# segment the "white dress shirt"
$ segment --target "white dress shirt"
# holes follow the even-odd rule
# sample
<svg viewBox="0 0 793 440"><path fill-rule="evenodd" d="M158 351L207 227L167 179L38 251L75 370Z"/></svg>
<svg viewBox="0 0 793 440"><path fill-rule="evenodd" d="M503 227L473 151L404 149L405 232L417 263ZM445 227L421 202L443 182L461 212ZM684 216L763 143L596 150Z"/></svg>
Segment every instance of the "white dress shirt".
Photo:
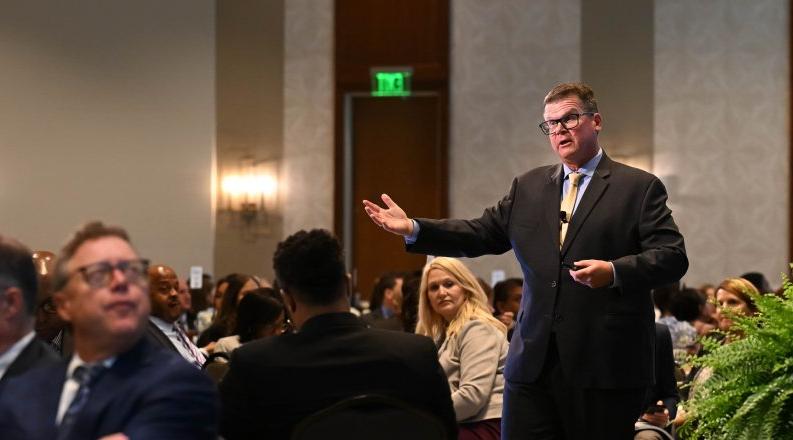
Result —
<svg viewBox="0 0 793 440"><path fill-rule="evenodd" d="M60 425L62 419L68 408L75 396L79 388L79 384L73 377L73 373L79 366L87 364L86 362L81 359L76 352L72 357L72 358L67 368L65 381L60 400L55 424ZM111 357L100 362L107 368L111 368L117 358Z"/></svg>
<svg viewBox="0 0 793 440"><path fill-rule="evenodd" d="M166 335L183 358L195 365L201 366L205 362L205 358L198 348L194 345L184 333L178 334L179 330L174 328L175 323L169 323L155 316L150 316L150 320ZM185 342L189 346L185 348Z"/></svg>

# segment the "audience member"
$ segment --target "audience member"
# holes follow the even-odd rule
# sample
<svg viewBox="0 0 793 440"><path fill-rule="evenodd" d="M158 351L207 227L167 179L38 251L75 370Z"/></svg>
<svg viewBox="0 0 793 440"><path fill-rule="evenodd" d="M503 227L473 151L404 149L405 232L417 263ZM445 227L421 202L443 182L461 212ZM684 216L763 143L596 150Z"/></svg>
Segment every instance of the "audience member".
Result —
<svg viewBox="0 0 793 440"><path fill-rule="evenodd" d="M718 285L716 292L717 304L717 316L719 329L724 332L733 332L733 337L737 334L732 328L733 322L726 310L730 310L734 314L752 316L757 313L757 308L752 297L760 295L760 292L753 283L746 279L742 278L728 278Z"/></svg>
<svg viewBox="0 0 793 440"><path fill-rule="evenodd" d="M113 435L117 438L174 439L216 439L216 392L210 380L177 356L153 346L144 336L150 306L147 291L147 261L139 258L123 229L94 222L81 228L62 250L55 272L54 286L57 311L72 327L74 335L74 353L70 360L29 371L8 382L0 395L0 430L4 439L94 439Z"/></svg>
<svg viewBox="0 0 793 440"><path fill-rule="evenodd" d="M149 292L151 304L151 313L148 329L148 335L152 341L162 347L176 352L186 360L198 368L201 368L206 359L199 349L192 343L187 335L177 322L183 310L183 305L178 291L179 287L179 281L175 272L172 268L162 265L153 265L148 270Z"/></svg>
<svg viewBox="0 0 793 440"><path fill-rule="evenodd" d="M37 301L37 274L30 250L20 243L10 238L0 236L0 384L15 376L34 368L57 363L59 358L47 343L35 337L34 326Z"/></svg>
<svg viewBox="0 0 793 440"><path fill-rule="evenodd" d="M644 405L645 409L642 415L635 425L636 433L634 440L673 440L670 432L671 421L675 418L680 397L676 382L675 367L675 361L673 356L672 339L668 327L663 324L655 323L655 365L656 379L654 385L648 390Z"/></svg>
<svg viewBox="0 0 793 440"><path fill-rule="evenodd" d="M697 331L693 325L693 321L699 317L704 306L704 300L696 290L691 288L683 287L678 290L672 292L669 301L669 315L662 316L657 322L664 324L668 327L671 334L676 361L680 364L684 363L688 355L695 354L699 348Z"/></svg>
<svg viewBox="0 0 793 440"><path fill-rule="evenodd" d="M723 343L727 344L742 337L742 333L737 329L733 328L733 321L731 317L737 315L754 316L758 311L753 298L761 294L753 283L743 278L728 278L721 282L716 289L717 307L717 318L720 331L724 333ZM711 367L692 369L687 379L690 383L689 396L693 396L698 393L702 384L715 373ZM687 413L681 409L673 422L675 426L679 426L686 422L688 418Z"/></svg>
<svg viewBox="0 0 793 440"><path fill-rule="evenodd" d="M748 281L753 285L758 292L763 293L769 293L773 292L769 282L766 277L762 273L758 272L748 272L743 274L739 277Z"/></svg>
<svg viewBox="0 0 793 440"><path fill-rule="evenodd" d="M493 298L494 314L508 329L507 339L511 340L516 318L519 310L522 297L523 281L521 278L509 278L497 283L493 289L494 293Z"/></svg>
<svg viewBox="0 0 793 440"><path fill-rule="evenodd" d="M178 280L178 295L181 307L181 313L176 323L181 327L190 340L191 338L196 335L195 324L195 314L192 301L192 296L186 279L180 278Z"/></svg>
<svg viewBox="0 0 793 440"><path fill-rule="evenodd" d="M409 273L406 277L402 287L403 296L403 300L401 316L404 331L410 333L414 333L418 319L418 311L419 291L421 279L421 270L416 273Z"/></svg>
<svg viewBox="0 0 793 440"><path fill-rule="evenodd" d="M278 245L273 260L276 277L299 332L249 342L232 353L229 371L220 385L222 401L221 433L228 440L258 438L287 439L295 425L307 416L349 397L370 393L382 394L394 397L437 416L448 426L450 440L455 437L454 415L447 384L437 360L434 346L429 339L404 333L367 328L361 320L349 312L347 278L341 247L337 239L325 230L298 231Z"/></svg>
<svg viewBox="0 0 793 440"><path fill-rule="evenodd" d="M275 298L277 294L272 288L266 287L253 290L243 297L239 304L235 329L233 335L219 339L214 348L214 353L230 353L241 345L254 340L281 334L284 330L285 320L284 303Z"/></svg>
<svg viewBox="0 0 793 440"><path fill-rule="evenodd" d="M200 335L197 344L198 346L203 347L223 337L232 335L235 325L238 305L240 300L249 292L257 288L262 287L257 278L249 275L241 274L232 274L227 277L228 285L222 296L222 301L216 315L215 319L210 327Z"/></svg>
<svg viewBox="0 0 793 440"><path fill-rule="evenodd" d="M421 282L419 304L419 316L416 333L431 337L439 347L438 352L440 362L447 376L456 417L460 425L460 439L499 439L504 386L503 370L507 354L506 326L495 318L487 305L487 298L473 274L457 258L437 257L425 266Z"/></svg>
<svg viewBox="0 0 793 440"><path fill-rule="evenodd" d="M495 314L495 310L493 305L494 303L494 292L492 287L484 279L480 277L475 277L482 290L485 294L488 301L487 305L491 313Z"/></svg>
<svg viewBox="0 0 793 440"><path fill-rule="evenodd" d="M187 278L188 284L193 310L197 313L210 307L214 288L214 283L211 275L207 273L203 273L201 277L201 282L200 287L193 288L190 282L190 277Z"/></svg>
<svg viewBox="0 0 793 440"><path fill-rule="evenodd" d="M382 275L376 282L370 300L370 313L364 314L361 317L369 326L388 330L403 331L403 324L400 318L403 296L402 288L404 279L404 276L397 273L391 272Z"/></svg>
<svg viewBox="0 0 793 440"><path fill-rule="evenodd" d="M55 262L55 255L49 251L36 251L31 255L37 272L38 286L35 328L36 336L47 343L58 353L65 357L70 356L73 348L71 337L65 321L58 315L52 296L52 279Z"/></svg>
<svg viewBox="0 0 793 440"><path fill-rule="evenodd" d="M196 325L199 335L209 328L215 319L217 314L220 309L225 291L228 287L229 278L231 275L220 279L215 286L210 300L209 302L210 306L202 311L198 312Z"/></svg>
<svg viewBox="0 0 793 440"><path fill-rule="evenodd" d="M693 324L699 336L703 336L709 334L718 327L718 321L716 318L716 307L715 286L709 284L705 284L699 287L698 291L704 303L701 310L700 315Z"/></svg>

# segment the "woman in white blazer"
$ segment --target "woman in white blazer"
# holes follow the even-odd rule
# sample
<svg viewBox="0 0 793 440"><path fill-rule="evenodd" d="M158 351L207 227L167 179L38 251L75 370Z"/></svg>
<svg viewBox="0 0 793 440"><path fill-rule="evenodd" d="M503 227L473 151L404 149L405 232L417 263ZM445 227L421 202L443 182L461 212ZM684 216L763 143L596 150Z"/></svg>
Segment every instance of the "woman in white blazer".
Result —
<svg viewBox="0 0 793 440"><path fill-rule="evenodd" d="M459 428L459 439L500 439L500 423L504 385L503 371L508 347L505 325L493 317L488 306L487 298L474 276L466 266L455 258L437 257L424 266L420 288L418 319L416 333L430 337L437 343L440 363L447 375Z"/></svg>

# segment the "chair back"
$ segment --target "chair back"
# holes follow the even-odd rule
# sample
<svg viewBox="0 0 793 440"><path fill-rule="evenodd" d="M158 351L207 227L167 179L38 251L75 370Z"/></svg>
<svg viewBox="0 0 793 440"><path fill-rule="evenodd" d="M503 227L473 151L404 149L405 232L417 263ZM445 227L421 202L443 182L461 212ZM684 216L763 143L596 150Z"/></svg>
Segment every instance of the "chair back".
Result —
<svg viewBox="0 0 793 440"><path fill-rule="evenodd" d="M407 439L416 440L447 440L447 434L443 424L437 417L416 408L398 399L384 395L368 394L353 397L343 400L304 419L296 426L291 438L295 440L335 439L356 440L370 439L389 440Z"/></svg>
<svg viewBox="0 0 793 440"><path fill-rule="evenodd" d="M205 361L201 369L212 379L215 384L217 384L223 379L229 368L229 354L222 352L214 353Z"/></svg>

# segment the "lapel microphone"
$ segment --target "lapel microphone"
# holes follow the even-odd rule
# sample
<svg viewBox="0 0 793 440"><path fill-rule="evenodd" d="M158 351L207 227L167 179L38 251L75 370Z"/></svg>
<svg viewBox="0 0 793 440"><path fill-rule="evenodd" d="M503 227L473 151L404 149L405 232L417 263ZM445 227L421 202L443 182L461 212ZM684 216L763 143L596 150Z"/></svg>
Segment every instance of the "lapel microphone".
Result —
<svg viewBox="0 0 793 440"><path fill-rule="evenodd" d="M560 221L563 223L568 223L568 219L567 214L565 211L560 211L559 214Z"/></svg>

